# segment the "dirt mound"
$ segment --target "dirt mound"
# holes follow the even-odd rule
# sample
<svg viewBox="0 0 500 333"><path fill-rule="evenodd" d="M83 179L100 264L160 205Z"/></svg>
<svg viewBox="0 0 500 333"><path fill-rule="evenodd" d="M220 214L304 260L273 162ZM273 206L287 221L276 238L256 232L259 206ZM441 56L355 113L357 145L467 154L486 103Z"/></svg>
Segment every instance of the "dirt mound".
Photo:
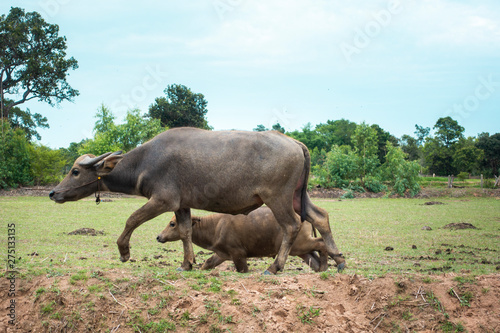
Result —
<svg viewBox="0 0 500 333"><path fill-rule="evenodd" d="M477 229L475 226L469 223L452 223L445 225L443 228L455 230L462 229Z"/></svg>
<svg viewBox="0 0 500 333"><path fill-rule="evenodd" d="M111 271L51 277L41 276L30 279L17 279L16 308L16 323L14 327L8 324L7 310L10 303L7 278L0 281L0 327L8 327L7 332L75 332L89 331L134 332L194 331L199 332L301 332L407 332L456 331L499 332L500 324L497 309L500 292L500 275L493 275L470 278L450 274L414 277L389 276L371 279L353 275L327 273L264 277L259 274L234 275L218 270L187 274L173 273L151 276L133 276L121 271Z"/></svg>
<svg viewBox="0 0 500 333"><path fill-rule="evenodd" d="M78 229L68 233L68 235L88 235L92 236L103 235L105 234L104 231L96 231L95 229L91 228L82 228Z"/></svg>
<svg viewBox="0 0 500 333"><path fill-rule="evenodd" d="M443 202L435 201L428 201L430 202L425 202L424 205L444 205L444 203Z"/></svg>

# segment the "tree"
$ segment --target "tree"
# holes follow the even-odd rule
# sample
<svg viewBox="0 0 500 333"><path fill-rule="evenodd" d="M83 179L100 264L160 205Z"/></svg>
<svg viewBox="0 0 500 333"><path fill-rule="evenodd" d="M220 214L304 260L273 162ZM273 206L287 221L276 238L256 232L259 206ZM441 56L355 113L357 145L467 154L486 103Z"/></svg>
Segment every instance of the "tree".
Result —
<svg viewBox="0 0 500 333"><path fill-rule="evenodd" d="M430 129L431 128L427 127L420 126L416 124L415 127L416 129L414 133L416 135L417 141L417 145L420 146L424 143L425 139L429 136L430 130Z"/></svg>
<svg viewBox="0 0 500 333"><path fill-rule="evenodd" d="M377 168L380 163L378 157L378 138L377 131L373 128L363 122L357 126L352 139L354 146L354 150L356 154L359 158L359 168L361 180L363 182L363 178L371 173Z"/></svg>
<svg viewBox="0 0 500 333"><path fill-rule="evenodd" d="M6 121L5 123L0 123L2 127L2 135L0 135L0 188L6 188L29 184L32 180L29 150L29 144L22 129L12 129Z"/></svg>
<svg viewBox="0 0 500 333"><path fill-rule="evenodd" d="M285 129L278 123L277 123L272 126L272 130L277 131L283 133L285 133ZM255 128L254 127L253 131L261 132L265 131L269 131L269 129L264 126L265 125L260 124Z"/></svg>
<svg viewBox="0 0 500 333"><path fill-rule="evenodd" d="M12 107L9 113L8 118L11 128L20 128L25 132L27 140L30 141L34 138L40 140L41 138L40 134L36 130L37 127L44 128L50 128L47 122L47 118L38 113L32 114L28 108L26 111L24 111L17 107Z"/></svg>
<svg viewBox="0 0 500 333"><path fill-rule="evenodd" d="M41 145L34 144L30 146L30 150L31 172L33 176L33 180L36 185L54 184L60 182L65 175L64 168L66 161L61 151L57 150L53 150L48 147Z"/></svg>
<svg viewBox="0 0 500 333"><path fill-rule="evenodd" d="M58 37L59 29L58 25L46 23L38 12L25 13L22 8L12 7L9 14L0 16L0 100L1 116L7 119L12 108L29 100L34 99L53 105L66 100L72 101L74 97L78 96L79 92L71 87L66 80L68 70L78 68L78 62L72 57L66 60L66 37ZM7 101L5 94L20 96L17 100Z"/></svg>
<svg viewBox="0 0 500 333"><path fill-rule="evenodd" d="M412 197L420 192L420 187L418 183L419 171L420 167L417 162L407 161L404 152L399 147L395 147L392 143L388 141L387 146L388 151L386 157L386 161L382 167L385 176L384 178L389 181L393 187L393 191L402 196L408 189Z"/></svg>
<svg viewBox="0 0 500 333"><path fill-rule="evenodd" d="M476 145L480 149L484 151L484 158L482 162L482 167L487 175L491 176L496 175L497 177L500 173L500 132L490 136L489 133L482 133L478 135L478 139Z"/></svg>
<svg viewBox="0 0 500 333"><path fill-rule="evenodd" d="M264 126L265 125L260 124L258 125L257 126L257 127L253 129L253 131L262 132L270 130Z"/></svg>
<svg viewBox="0 0 500 333"><path fill-rule="evenodd" d="M277 123L272 126L272 130L280 132L284 134L285 133L285 129L278 123Z"/></svg>
<svg viewBox="0 0 500 333"><path fill-rule="evenodd" d="M320 149L325 149L329 150L334 145L342 146L345 145L349 146L353 149L352 137L357 127L356 123L343 119L333 121L329 120L324 124L322 123L316 126L316 131L322 139L324 143Z"/></svg>
<svg viewBox="0 0 500 333"><path fill-rule="evenodd" d="M476 146L476 139L471 137L465 139L461 139L457 144L456 150L453 155L453 160L452 164L457 172L465 172L469 174L479 174L480 170L480 165L484 157L484 151Z"/></svg>
<svg viewBox="0 0 500 333"><path fill-rule="evenodd" d="M397 146L398 142L397 138L392 135L388 132L384 131L379 125L373 124L375 125L371 125L371 129L372 128L377 132L378 142L378 157L381 164L385 163L385 157L387 153L387 150L386 145L388 141L392 143L393 146Z"/></svg>
<svg viewBox="0 0 500 333"><path fill-rule="evenodd" d="M152 119L142 116L138 109L128 111L125 119L125 123L116 125L114 122L115 117L111 111L106 106L102 105L97 112L96 116L97 120L94 129L94 139L89 140L82 144L78 149L79 155L90 153L96 155L100 155L108 152L121 150L126 152L131 150L141 144L147 141L164 130L161 126L159 119Z"/></svg>
<svg viewBox="0 0 500 333"><path fill-rule="evenodd" d="M348 146L341 146L341 147L334 145L331 151L328 152L326 156L326 160L324 164L324 169L325 175L319 174L327 179L324 182L326 186L331 187L344 188L348 186L351 180L356 180L360 172L359 167L360 164L358 155Z"/></svg>
<svg viewBox="0 0 500 333"><path fill-rule="evenodd" d="M314 150L314 148L320 149L324 148L324 144L322 139L315 130L312 129L312 125L308 122L302 129L302 131L296 130L292 132L288 132L287 135L305 144L310 151Z"/></svg>
<svg viewBox="0 0 500 333"><path fill-rule="evenodd" d="M436 130L435 137L442 142L445 146L449 148L452 144L456 143L459 139L463 137L464 128L458 124L458 122L454 120L450 117L443 118L439 118L434 127L432 127Z"/></svg>
<svg viewBox="0 0 500 333"><path fill-rule="evenodd" d="M452 161L453 151L444 145L442 141L436 138L428 138L425 143L424 147L422 149L424 162L424 166L428 168L429 172L444 176L455 174L455 170L452 165Z"/></svg>
<svg viewBox="0 0 500 333"><path fill-rule="evenodd" d="M156 98L154 103L149 107L149 116L154 119L160 119L162 126L171 128L187 126L207 129L211 129L206 119L207 109L207 102L202 93L194 93L184 85L174 84L168 86L164 91L167 97L160 97Z"/></svg>
<svg viewBox="0 0 500 333"><path fill-rule="evenodd" d="M420 156L420 152L418 144L418 140L411 136L406 134L401 137L400 142L401 149L402 149L404 153L408 156L408 160L412 161L419 160Z"/></svg>

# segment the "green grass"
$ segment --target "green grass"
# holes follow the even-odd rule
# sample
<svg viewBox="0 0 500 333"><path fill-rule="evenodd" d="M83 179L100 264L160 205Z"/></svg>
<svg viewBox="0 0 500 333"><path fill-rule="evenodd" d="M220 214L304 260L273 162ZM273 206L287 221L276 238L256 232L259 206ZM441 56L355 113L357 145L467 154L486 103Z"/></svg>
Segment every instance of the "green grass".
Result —
<svg viewBox="0 0 500 333"><path fill-rule="evenodd" d="M500 200L493 198L458 197L432 198L446 204L429 206L423 205L426 199L375 199L337 200L313 200L329 212L333 234L339 248L347 260L347 274L357 273L367 276L377 276L385 274L458 272L467 271L474 275L496 273L496 267L500 265L498 254L500 250ZM156 242L156 236L165 226L173 214L168 213L144 224L135 231L131 239L131 254L134 262L120 263L116 242L130 214L145 203L145 199L136 198L116 199L96 206L92 199L58 205L43 197L0 197L0 243L7 244L7 224L15 223L16 251L16 267L21 275L39 275L56 276L69 275L74 283L98 276L98 272L113 269L126 269L135 274L150 273L162 280L168 280L180 276L175 270L183 261L182 242L161 244ZM220 290L218 281L208 279L204 273L194 272L181 273L190 278L190 274L201 274L200 288ZM271 258L249 260L251 271L261 273L272 262ZM104 231L104 235L88 236L66 234L80 228L91 228ZM442 229L447 223L469 222L479 229L454 230ZM210 255L207 250L195 247L195 254L202 250L206 253L197 257L197 263L201 264ZM285 267L285 274L298 274ZM1 258L7 264L6 249ZM423 225L431 227L431 231L422 230ZM387 246L393 247L394 251L384 251ZM207 212L194 212L199 215Z"/></svg>

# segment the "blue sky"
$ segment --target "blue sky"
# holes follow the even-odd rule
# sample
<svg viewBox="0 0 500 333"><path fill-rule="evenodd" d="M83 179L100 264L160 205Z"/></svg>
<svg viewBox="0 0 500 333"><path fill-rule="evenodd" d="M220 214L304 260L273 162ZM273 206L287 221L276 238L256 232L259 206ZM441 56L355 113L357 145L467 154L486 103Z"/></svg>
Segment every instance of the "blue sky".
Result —
<svg viewBox="0 0 500 333"><path fill-rule="evenodd" d="M20 106L48 117L50 129L40 131L43 144L57 149L91 136L97 108L104 103L122 121L128 109L138 108L144 113L169 84L182 84L205 96L208 103L208 122L215 130L232 129L253 130L259 123L269 127L278 122L288 130L300 129L307 123L315 124L343 118L359 123L377 124L394 135L413 134L416 124L432 128L439 117L451 116L465 128L467 137L483 132L500 133L500 1L426 0L314 0L294 1L274 0L260 1L240 0L132 1L21 0L1 2L0 13L7 14L11 6L39 12L47 22L58 24L62 35L67 37L68 54L79 61L79 69L70 72L68 82L81 93L73 102L64 102L55 108L34 100Z"/></svg>

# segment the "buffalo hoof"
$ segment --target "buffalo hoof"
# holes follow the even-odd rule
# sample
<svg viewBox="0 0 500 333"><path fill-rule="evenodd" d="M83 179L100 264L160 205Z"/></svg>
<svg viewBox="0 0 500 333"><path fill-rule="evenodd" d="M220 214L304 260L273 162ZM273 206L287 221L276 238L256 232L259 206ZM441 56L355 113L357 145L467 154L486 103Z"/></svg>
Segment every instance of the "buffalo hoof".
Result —
<svg viewBox="0 0 500 333"><path fill-rule="evenodd" d="M338 270L338 272L340 272L344 270L345 268L345 262L341 262L343 263L338 264L337 268Z"/></svg>
<svg viewBox="0 0 500 333"><path fill-rule="evenodd" d="M127 256L121 256L120 258L121 262L126 262L130 259L130 255L125 255Z"/></svg>

